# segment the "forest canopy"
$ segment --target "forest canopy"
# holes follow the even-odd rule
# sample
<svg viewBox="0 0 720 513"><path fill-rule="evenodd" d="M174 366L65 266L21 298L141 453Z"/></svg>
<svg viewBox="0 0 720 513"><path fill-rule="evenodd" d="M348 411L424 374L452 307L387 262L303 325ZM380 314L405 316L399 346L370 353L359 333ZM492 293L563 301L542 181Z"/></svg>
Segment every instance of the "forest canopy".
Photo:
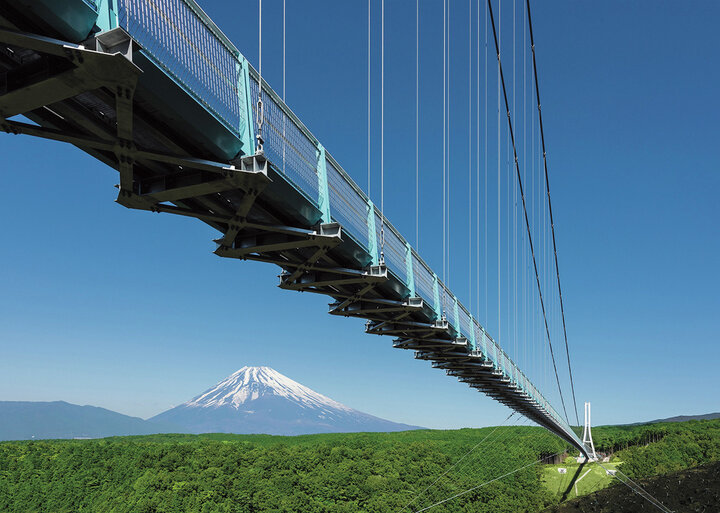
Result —
<svg viewBox="0 0 720 513"><path fill-rule="evenodd" d="M498 512L539 511L560 499L541 484L541 458L568 450L565 443L538 427L514 427L387 433L332 434L285 437L257 435L159 435L83 440L0 442L0 510L16 512L40 511L147 512L245 512L268 511L297 512L396 512L412 500L413 511L512 471L516 472L437 507L433 512ZM720 420L671 424L595 428L596 449L621 454L623 471L636 478L685 468L720 459ZM418 495L447 470L452 469L420 496Z"/></svg>

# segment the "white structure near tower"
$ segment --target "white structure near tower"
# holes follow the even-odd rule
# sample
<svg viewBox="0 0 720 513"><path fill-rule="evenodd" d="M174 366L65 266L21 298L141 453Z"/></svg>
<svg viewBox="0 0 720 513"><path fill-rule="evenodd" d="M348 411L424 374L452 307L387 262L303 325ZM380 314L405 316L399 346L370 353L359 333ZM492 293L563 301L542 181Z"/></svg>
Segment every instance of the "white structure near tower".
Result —
<svg viewBox="0 0 720 513"><path fill-rule="evenodd" d="M583 432L582 441L586 448L591 449L590 455L591 461L597 461L597 457L594 446L591 433L591 406L590 402L585 402L585 418Z"/></svg>

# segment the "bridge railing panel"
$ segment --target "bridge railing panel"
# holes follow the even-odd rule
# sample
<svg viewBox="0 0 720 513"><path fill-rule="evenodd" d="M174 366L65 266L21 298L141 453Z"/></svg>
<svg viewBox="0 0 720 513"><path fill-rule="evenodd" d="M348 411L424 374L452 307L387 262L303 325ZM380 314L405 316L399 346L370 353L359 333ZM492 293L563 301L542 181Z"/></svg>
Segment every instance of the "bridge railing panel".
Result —
<svg viewBox="0 0 720 513"><path fill-rule="evenodd" d="M487 348L488 352L488 356L491 360L496 368L500 369L500 359L499 348L497 344L494 339L485 333L485 341Z"/></svg>
<svg viewBox="0 0 720 513"><path fill-rule="evenodd" d="M377 247L378 253L383 250L387 268L404 284L408 285L406 262L405 258L406 252L406 244L404 240L385 217L384 228L381 224L382 215L376 207L375 219L375 223ZM383 230L385 240L384 249L382 246L382 234Z"/></svg>
<svg viewBox="0 0 720 513"><path fill-rule="evenodd" d="M83 1L97 12L99 7L98 2L98 0L85 0Z"/></svg>
<svg viewBox="0 0 720 513"><path fill-rule="evenodd" d="M238 136L245 131L248 123L243 91L238 91L239 86L243 86L239 66L239 52L218 37L216 27L194 3L181 0L118 0L118 23L138 42L149 57L230 130Z"/></svg>
<svg viewBox="0 0 720 513"><path fill-rule="evenodd" d="M438 287L438 294L440 313L446 315L448 321L452 323L451 314L452 296L444 286L444 285L438 276L437 289Z"/></svg>
<svg viewBox="0 0 720 513"><path fill-rule="evenodd" d="M486 349L484 345L484 334L482 329L479 323L475 321L473 326L475 338L473 339L475 340L474 349L480 351L486 356Z"/></svg>
<svg viewBox="0 0 720 513"><path fill-rule="evenodd" d="M435 308L434 285L433 286L434 281L433 274L429 267L421 260L417 254L413 251L412 258L412 262L416 294L424 300L431 308Z"/></svg>
<svg viewBox="0 0 720 513"><path fill-rule="evenodd" d="M356 190L348 176L328 157L326 166L332 218L343 226L344 231L348 234L365 249L369 249L367 217L369 205L363 194Z"/></svg>
<svg viewBox="0 0 720 513"><path fill-rule="evenodd" d="M287 109L280 99L275 97L264 82L263 89L264 120L262 134L265 142L264 147L265 155L291 182L300 191L317 206L319 197L318 167L320 155L318 146L288 114ZM250 81L250 90L253 113L257 118L257 102L259 93L258 78L252 73Z"/></svg>
<svg viewBox="0 0 720 513"><path fill-rule="evenodd" d="M406 260L407 250L407 246L405 241L392 225L386 221L385 226L385 255L387 264L389 269L393 270L405 285L409 285L409 278L407 274L407 264Z"/></svg>
<svg viewBox="0 0 720 513"><path fill-rule="evenodd" d="M458 308L459 319L460 323L459 330L463 336L465 336L469 341L473 341L474 332L472 320L469 313L465 307L459 303Z"/></svg>

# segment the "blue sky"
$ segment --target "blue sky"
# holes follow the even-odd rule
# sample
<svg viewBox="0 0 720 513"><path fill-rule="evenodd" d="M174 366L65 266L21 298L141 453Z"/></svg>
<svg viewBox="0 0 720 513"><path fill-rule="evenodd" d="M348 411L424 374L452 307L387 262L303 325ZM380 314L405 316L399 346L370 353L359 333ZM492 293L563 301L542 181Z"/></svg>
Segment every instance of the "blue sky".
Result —
<svg viewBox="0 0 720 513"><path fill-rule="evenodd" d="M128 210L114 203L118 174L73 147L2 133L0 137L0 216L3 236L0 245L0 400L65 400L147 417L191 398L243 365L267 365L349 406L394 420L441 429L496 424L507 415L505 408L402 351L392 349L390 339L364 335L362 322L328 316L326 298L278 290L277 267L217 258L212 253L217 232L196 221ZM679 10L668 2L609 2L533 2L533 15L555 221L568 331L578 402L592 401L595 424L630 422L675 415L717 411L720 306L718 260L720 160L717 149L720 103L715 87L720 78L713 34L720 7L716 2L693 2ZM535 314L535 296L526 248L519 242L523 227L507 201L501 201L501 270L497 270L497 88L492 45L488 50L488 189L484 188L485 11L480 19L480 196L474 195L476 155L475 80L468 119L468 59L477 64L468 51L468 20L477 14L472 0L472 17L465 1L451 3L450 77L451 253L447 281L559 407ZM364 189L367 184L366 108L367 2L287 1L287 103ZM415 244L415 1L386 1L386 216ZM434 268L441 272L442 60L442 1L421 1L420 165L421 181L420 251ZM514 118L552 329L564 387L569 393L551 263L538 204L538 156L530 76L522 72L530 57L523 42L523 2L516 2L515 71L513 78L513 2L501 2L503 59L510 97L515 84ZM202 5L253 64L257 65L257 14L255 2L215 2ZM264 0L264 76L281 93L281 0ZM373 92L371 196L379 204L379 2L373 0ZM469 206L481 205L481 255L467 242ZM501 123L501 198L514 194L507 154L507 133ZM484 228L486 203L489 211L486 248Z"/></svg>

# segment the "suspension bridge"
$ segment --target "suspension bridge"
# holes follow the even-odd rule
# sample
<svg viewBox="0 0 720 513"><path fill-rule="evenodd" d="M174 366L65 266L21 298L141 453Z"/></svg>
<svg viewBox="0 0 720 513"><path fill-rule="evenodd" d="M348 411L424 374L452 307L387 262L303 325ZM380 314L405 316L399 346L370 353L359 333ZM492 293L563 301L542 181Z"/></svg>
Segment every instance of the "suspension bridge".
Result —
<svg viewBox="0 0 720 513"><path fill-rule="evenodd" d="M366 333L393 336L393 347L412 350L415 355L549 429L588 457L588 447L546 397L441 278L384 215L382 204L378 207L262 77L261 66L256 70L194 0L1 0L0 5L0 129L10 134L21 134L70 143L120 172L117 202L126 207L199 219L218 231L216 254L223 257L264 262L281 267L280 288L330 296L331 315L366 319ZM497 54L518 181L521 177L496 35ZM531 230L525 209L528 238Z"/></svg>

